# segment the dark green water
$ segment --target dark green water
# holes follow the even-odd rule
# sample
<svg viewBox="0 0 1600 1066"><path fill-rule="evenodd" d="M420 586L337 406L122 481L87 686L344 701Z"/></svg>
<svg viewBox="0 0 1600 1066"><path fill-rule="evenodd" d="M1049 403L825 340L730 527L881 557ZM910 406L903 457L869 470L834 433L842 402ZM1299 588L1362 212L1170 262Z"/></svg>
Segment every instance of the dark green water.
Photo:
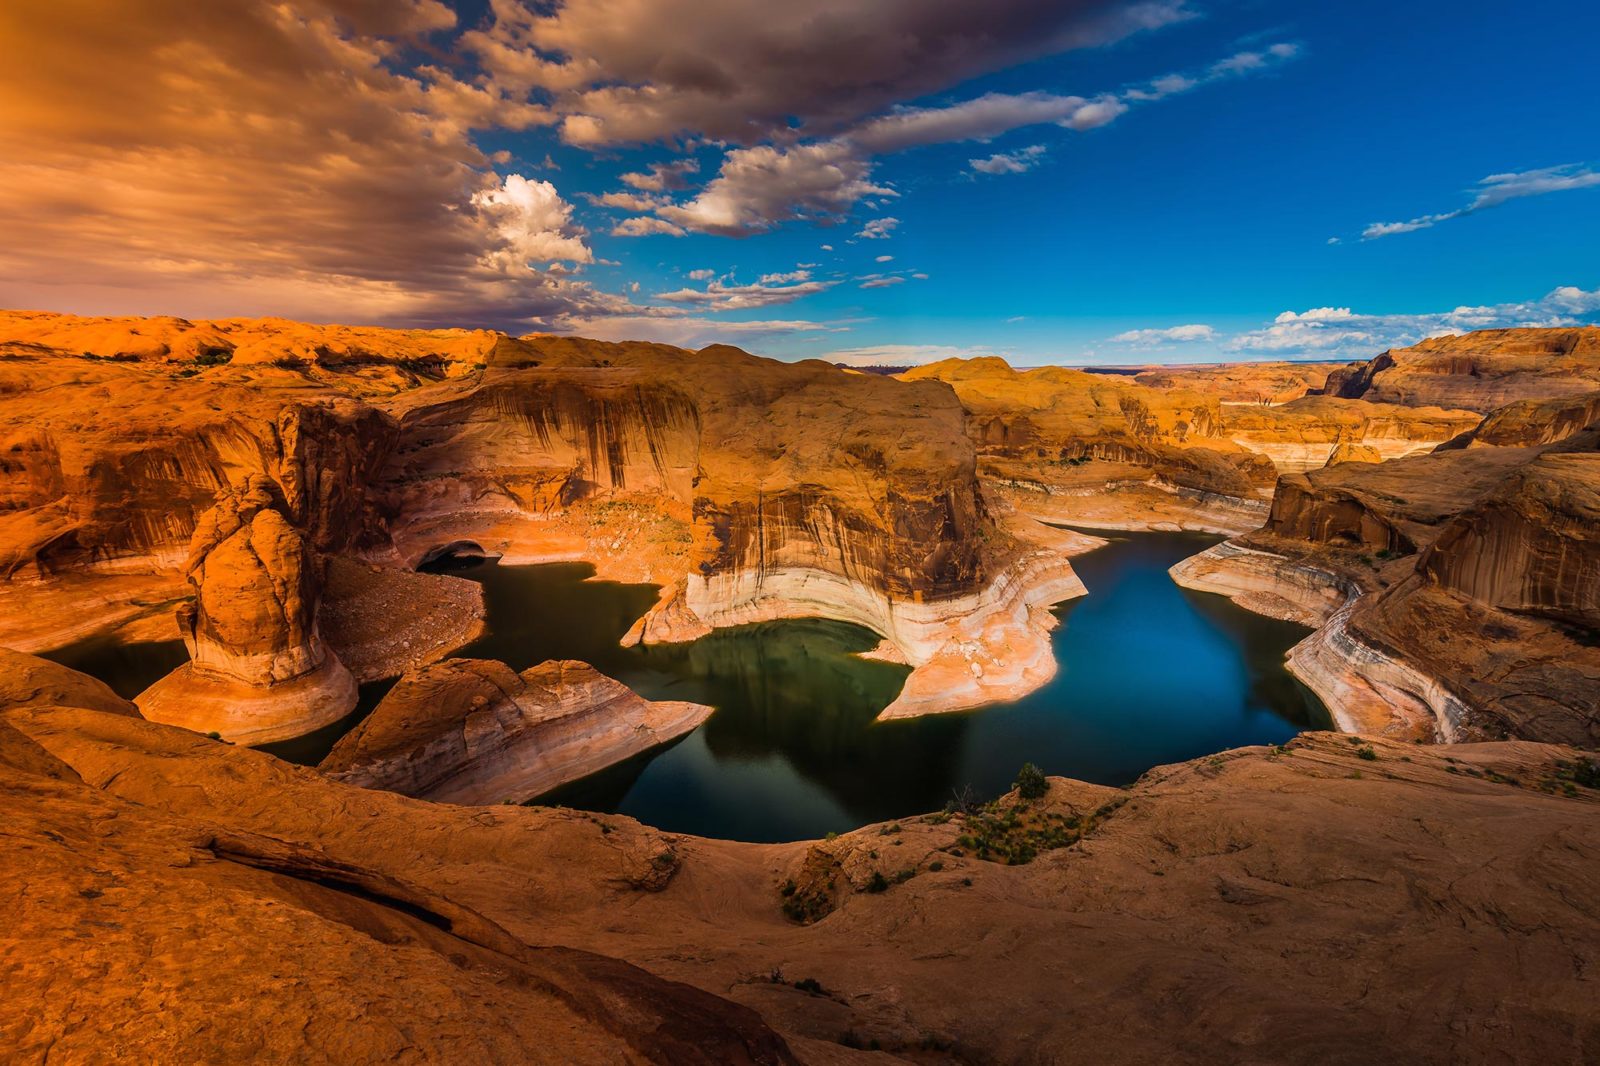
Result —
<svg viewBox="0 0 1600 1066"><path fill-rule="evenodd" d="M520 669L549 657L582 658L651 698L692 699L718 708L706 724L682 740L540 798L539 802L624 813L661 828L707 836L763 841L802 839L937 808L964 785L987 797L1004 791L1024 760L1050 772L1113 785L1128 783L1151 767L1243 745L1282 742L1303 729L1330 725L1321 704L1283 668L1283 654L1310 631L1239 609L1224 598L1180 589L1166 574L1168 566L1220 540L1207 534L1120 534L1109 546L1073 560L1090 594L1057 609L1064 623L1053 637L1061 671L1049 685L1020 701L979 711L876 724L875 716L898 692L907 670L855 657L878 642L873 633L842 623L797 620L723 630L692 644L624 650L615 641L654 600L654 588L586 580L588 566L503 567L483 562L454 571L485 583L492 634L461 654L499 658Z"/></svg>
<svg viewBox="0 0 1600 1066"><path fill-rule="evenodd" d="M509 568L478 560L449 568L484 585L491 632L458 654L499 659L520 670L551 657L584 660L650 698L693 700L718 708L709 720L686 738L542 797L537 802L624 813L669 831L755 841L802 839L939 808L961 787L989 797L1005 791L1023 761L1034 761L1049 773L1123 785L1152 767L1243 745L1282 742L1302 729L1330 726L1323 707L1283 668L1283 654L1309 630L1248 613L1221 597L1181 589L1169 579L1166 568L1220 540L1207 534L1119 534L1109 546L1073 560L1090 594L1056 609L1063 622L1053 637L1060 670L1051 684L1014 704L876 725L873 719L899 692L907 669L855 657L878 642L871 632L838 622L796 620L722 630L691 644L625 649L617 640L655 602L655 587L589 580L593 568L579 563ZM117 646L104 642L79 645L51 656L97 676L130 697L183 660L182 645ZM381 698L391 681L363 686L361 705L349 718L310 736L265 747L286 760L314 763Z"/></svg>
<svg viewBox="0 0 1600 1066"><path fill-rule="evenodd" d="M53 651L41 652L39 656L95 677L104 682L119 696L131 700L156 681L188 661L187 651L181 640L122 644L107 635L86 639Z"/></svg>

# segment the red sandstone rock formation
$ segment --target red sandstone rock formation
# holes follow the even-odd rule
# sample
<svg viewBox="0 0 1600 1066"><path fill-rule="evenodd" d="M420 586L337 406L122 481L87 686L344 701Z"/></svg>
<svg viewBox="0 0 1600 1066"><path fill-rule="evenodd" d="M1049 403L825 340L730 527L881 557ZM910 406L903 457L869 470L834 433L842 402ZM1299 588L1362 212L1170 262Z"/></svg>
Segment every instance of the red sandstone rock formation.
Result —
<svg viewBox="0 0 1600 1066"><path fill-rule="evenodd" d="M521 802L684 735L704 721L713 708L680 701L649 702L583 662L550 661L517 673L502 663L488 660L450 659L406 673L365 720L338 742L319 768L341 781L423 798L456 803Z"/></svg>
<svg viewBox="0 0 1600 1066"><path fill-rule="evenodd" d="M1363 364L1355 364L1330 374L1324 390L1325 395L1407 405L1461 408L1487 413L1516 401L1570 396L1600 389L1600 326L1553 329L1532 328L1488 330L1429 339L1413 347L1388 351Z"/></svg>

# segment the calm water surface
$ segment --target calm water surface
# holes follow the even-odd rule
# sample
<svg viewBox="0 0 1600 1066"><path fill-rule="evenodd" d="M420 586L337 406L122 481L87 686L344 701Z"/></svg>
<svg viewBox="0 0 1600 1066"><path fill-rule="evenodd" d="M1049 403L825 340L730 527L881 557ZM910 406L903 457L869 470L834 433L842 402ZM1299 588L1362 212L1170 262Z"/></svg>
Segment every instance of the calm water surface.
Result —
<svg viewBox="0 0 1600 1066"><path fill-rule="evenodd" d="M753 841L798 840L938 808L960 787L988 797L1005 791L1023 761L1033 761L1050 773L1121 785L1154 766L1242 745L1281 742L1305 728L1328 728L1328 716L1314 696L1284 670L1283 655L1308 629L1245 612L1221 597L1178 588L1166 568L1220 540L1204 534L1113 534L1109 546L1073 559L1090 594L1056 609L1063 623L1053 638L1060 669L1052 683L1020 701L973 712L878 724L873 719L898 693L908 670L855 657L878 642L866 629L837 622L798 620L727 629L690 644L626 649L616 641L655 602L655 586L589 580L594 570L583 563L512 567L479 561L454 565L450 571L484 584L491 632L458 654L503 660L518 670L552 657L584 660L650 698L693 700L718 708L710 720L681 740L539 798L538 802L624 813L666 830ZM184 660L182 644L121 646L89 642L51 656L100 677L129 697ZM361 704L349 718L310 736L265 748L283 758L314 763L382 697L392 681L363 686Z"/></svg>
<svg viewBox="0 0 1600 1066"><path fill-rule="evenodd" d="M899 691L907 669L855 657L878 642L869 631L842 623L796 620L722 630L691 644L624 650L615 641L654 600L654 587L584 580L593 570L581 564L507 568L484 562L456 572L484 582L493 634L461 654L499 658L520 669L551 656L584 659L651 698L695 700L718 708L708 722L682 740L540 798L540 802L624 813L667 830L761 842L806 838L941 807L955 789L969 785L983 796L1003 792L1023 762L1033 760L1048 772L1108 784L1127 784L1151 767L1242 745L1282 742L1301 730L1331 724L1319 702L1283 666L1283 654L1310 630L1243 611L1222 597L1180 589L1167 574L1168 566L1221 540L1205 534L1116 534L1108 546L1073 560L1090 594L1056 609L1063 622L1053 638L1061 670L1051 684L1015 703L972 712L877 724L874 717Z"/></svg>

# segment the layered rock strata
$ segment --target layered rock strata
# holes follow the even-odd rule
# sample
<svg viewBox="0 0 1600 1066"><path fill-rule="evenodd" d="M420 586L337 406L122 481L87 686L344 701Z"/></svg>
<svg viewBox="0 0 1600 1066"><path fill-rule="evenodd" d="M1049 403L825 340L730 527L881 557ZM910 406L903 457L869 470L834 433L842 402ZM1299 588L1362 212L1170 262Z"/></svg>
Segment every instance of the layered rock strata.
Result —
<svg viewBox="0 0 1600 1066"><path fill-rule="evenodd" d="M195 598L178 609L178 621L191 660L135 699L148 719L205 731L216 731L231 740L263 743L299 735L343 718L357 705L356 680L322 639L317 618L322 583L321 562L303 535L276 508L266 479L252 478L240 493L228 496L202 518L193 538L188 574Z"/></svg>
<svg viewBox="0 0 1600 1066"><path fill-rule="evenodd" d="M1344 727L1374 730L1384 727L1448 740L1511 736L1593 745L1600 739L1600 494L1600 428L1536 447L1452 447L1430 455L1376 465L1349 463L1282 480L1263 530L1173 568L1179 583L1229 594L1249 608L1324 625L1291 653L1290 667L1322 697ZM1306 595L1307 587L1319 587L1320 604Z"/></svg>
<svg viewBox="0 0 1600 1066"><path fill-rule="evenodd" d="M1566 328L1530 328L1487 330L1428 339L1412 347L1387 351L1364 363L1353 364L1330 374L1324 389L1325 395L1406 405L1463 408L1486 414L1513 402L1571 396L1600 389L1600 326Z"/></svg>
<svg viewBox="0 0 1600 1066"><path fill-rule="evenodd" d="M713 712L709 706L679 701L648 701L584 663L553 660L516 673L502 663L487 660L449 659L407 673L356 728L344 736L318 767L339 781L443 802L460 803L522 802L677 738L699 726Z"/></svg>
<svg viewBox="0 0 1600 1066"><path fill-rule="evenodd" d="M906 380L943 380L956 391L967 411L985 485L1031 515L1050 521L1113 528L1179 528L1238 534L1258 527L1274 482L1280 474L1324 467L1337 452L1358 448L1383 459L1424 452L1474 427L1480 419L1474 412L1422 409L1303 396L1309 386L1298 386L1297 397L1286 403L1241 403L1221 398L1238 394L1250 372L1241 366L1207 373L1179 371L1134 379L1055 368L1016 371L997 358L940 361L905 373ZM1263 384L1276 394L1285 373L1263 370Z"/></svg>

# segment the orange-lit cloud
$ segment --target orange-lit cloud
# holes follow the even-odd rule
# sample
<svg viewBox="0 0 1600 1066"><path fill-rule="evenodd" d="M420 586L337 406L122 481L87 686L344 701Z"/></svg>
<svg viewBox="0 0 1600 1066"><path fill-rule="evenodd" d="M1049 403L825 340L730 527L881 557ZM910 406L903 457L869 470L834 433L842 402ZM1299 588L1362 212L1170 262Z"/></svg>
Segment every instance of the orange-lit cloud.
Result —
<svg viewBox="0 0 1600 1066"><path fill-rule="evenodd" d="M134 18L118 0L12 0L0 14L0 212L9 230L0 251L0 302L13 306L200 314L269 313L393 321L533 318L573 310L599 314L628 304L546 268L549 262L583 263L593 258L567 204L548 182L498 174L469 137L475 124L527 125L549 120L543 110L432 69L402 74L389 64L399 48L454 25L454 13L434 0L310 0L293 6L234 0L144 0Z"/></svg>

